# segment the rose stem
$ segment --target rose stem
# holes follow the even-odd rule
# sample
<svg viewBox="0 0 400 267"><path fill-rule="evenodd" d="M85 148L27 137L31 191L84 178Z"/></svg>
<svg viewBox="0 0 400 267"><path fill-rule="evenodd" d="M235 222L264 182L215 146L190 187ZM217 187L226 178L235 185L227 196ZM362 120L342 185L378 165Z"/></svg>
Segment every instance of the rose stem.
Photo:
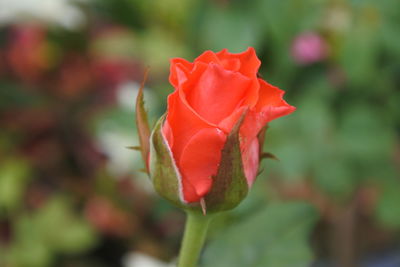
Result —
<svg viewBox="0 0 400 267"><path fill-rule="evenodd" d="M186 223L185 230L182 243L179 256L178 267L196 267L200 254L202 247L203 247L206 236L209 223L213 216L211 215L204 215L200 213L196 212L192 212L188 211Z"/></svg>

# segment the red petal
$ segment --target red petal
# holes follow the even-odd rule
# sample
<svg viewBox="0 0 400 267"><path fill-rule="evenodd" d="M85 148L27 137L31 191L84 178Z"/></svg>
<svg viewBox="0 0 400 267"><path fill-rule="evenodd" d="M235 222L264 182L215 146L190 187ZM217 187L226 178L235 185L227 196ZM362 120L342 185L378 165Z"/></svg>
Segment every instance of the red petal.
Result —
<svg viewBox="0 0 400 267"><path fill-rule="evenodd" d="M233 127L241 116L246 108L249 108L246 106L242 106L234 111L233 113L221 121L218 125L218 127L227 133L230 133Z"/></svg>
<svg viewBox="0 0 400 267"><path fill-rule="evenodd" d="M221 157L221 151L226 140L226 135L220 130L216 128L207 128L200 131L193 136L187 144L182 153L180 160L179 168L183 178L181 179L186 182L183 185L183 191L184 199L189 202L198 202L203 196L209 192L212 184L212 176L216 174L217 172ZM194 189L194 192L188 188L187 184L191 184Z"/></svg>
<svg viewBox="0 0 400 267"><path fill-rule="evenodd" d="M235 71L239 71L241 64L241 63L237 58L233 58L221 57L218 56L222 51L218 53L217 54L211 51L206 51L194 60L196 61L194 62L200 62L208 64L213 63L220 65L223 68L227 70ZM226 49L222 50L226 52Z"/></svg>
<svg viewBox="0 0 400 267"><path fill-rule="evenodd" d="M240 67L235 71L237 71L248 77L255 77L261 64L260 60L258 59L254 48L250 47L247 50L241 53L231 53L226 49L222 50L216 54L224 66L229 66L234 65L238 62L240 62Z"/></svg>
<svg viewBox="0 0 400 267"><path fill-rule="evenodd" d="M242 160L245 174L249 187L251 187L257 175L259 164L259 143L257 138L253 138L253 140L249 142L249 144L245 147L244 148L242 152Z"/></svg>
<svg viewBox="0 0 400 267"><path fill-rule="evenodd" d="M255 77L261 64L260 60L257 57L254 48L250 47L247 50L241 53L230 53L227 49L223 49L223 50L217 53L210 51L206 51L198 57L196 58L194 62L202 62L207 64L211 63L215 63L222 66L224 69L239 72L244 75L250 78Z"/></svg>
<svg viewBox="0 0 400 267"><path fill-rule="evenodd" d="M182 182L182 190L183 200L188 203L197 202L199 202L201 198L202 197L199 197L195 190L194 186L186 179L183 179Z"/></svg>
<svg viewBox="0 0 400 267"><path fill-rule="evenodd" d="M213 51L207 50L195 59L194 62L202 62L207 64L212 63L221 64L221 63L219 59L215 53Z"/></svg>
<svg viewBox="0 0 400 267"><path fill-rule="evenodd" d="M192 70L194 65L186 60L181 58L172 58L170 62L170 73L169 80L172 85L176 88L181 84L186 81L190 71Z"/></svg>
<svg viewBox="0 0 400 267"><path fill-rule="evenodd" d="M163 123L162 130L163 134L165 137L170 148L174 147L173 146L173 140L174 142L172 130L169 124L168 120L165 120L164 125Z"/></svg>
<svg viewBox="0 0 400 267"><path fill-rule="evenodd" d="M294 107L289 105L284 99L283 101L283 96L285 92L277 87L274 86L261 79L258 79L258 80L260 84L259 94L259 98L255 108L256 108L257 111L261 111L264 108L268 106L277 107L283 107L287 108L288 112L288 113L278 116L279 117L285 115L286 115L294 111L295 109ZM276 117L272 118L274 119L278 117Z"/></svg>
<svg viewBox="0 0 400 267"><path fill-rule="evenodd" d="M167 118L168 124L171 130L174 143L170 144L175 160L179 163L180 156L184 147L194 134L205 128L212 127L198 116L187 104L185 100L181 98L182 90L176 90L175 92L169 95L168 100ZM167 126L164 126L163 130L168 140L173 140L169 135Z"/></svg>
<svg viewBox="0 0 400 267"><path fill-rule="evenodd" d="M227 49L223 49L223 50L217 53L210 51L206 51L194 60L194 63L201 62L207 64L213 63L217 64L221 66L227 70L238 72L250 78L254 78L257 73L261 63L257 57L254 48L250 47L247 50L241 53L230 53ZM171 60L169 82L175 87L177 87L184 82L191 71L193 70L194 64L184 59L180 58L175 58Z"/></svg>
<svg viewBox="0 0 400 267"><path fill-rule="evenodd" d="M229 71L225 70L220 66L213 63L210 63L205 70L197 75L192 75L182 88L185 92L188 103L199 115L210 123L217 124L222 120L229 116L236 109L248 101L257 99L258 84L253 82L254 81L236 72Z"/></svg>

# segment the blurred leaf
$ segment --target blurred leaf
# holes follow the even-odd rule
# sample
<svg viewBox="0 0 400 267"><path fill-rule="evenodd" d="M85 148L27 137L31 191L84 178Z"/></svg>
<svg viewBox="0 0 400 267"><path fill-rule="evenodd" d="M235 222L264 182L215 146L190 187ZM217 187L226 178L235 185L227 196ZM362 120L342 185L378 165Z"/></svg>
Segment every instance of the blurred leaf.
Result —
<svg viewBox="0 0 400 267"><path fill-rule="evenodd" d="M96 241L96 237L95 234L87 222L73 214L71 208L68 204L67 200L62 198L54 198L47 203L42 209L37 212L36 217L37 229L41 234L41 236L48 247L54 250L65 253L76 253L84 250L94 245Z"/></svg>
<svg viewBox="0 0 400 267"><path fill-rule="evenodd" d="M152 76L157 76L157 74L164 73L168 70L169 66L169 62L170 58L175 57L182 57L187 58L188 53L189 49L180 42L171 33L164 31L160 26L155 26L150 28L140 36L141 39L139 48L137 52L137 56L142 59L142 60L146 65L151 67L150 69Z"/></svg>
<svg viewBox="0 0 400 267"><path fill-rule="evenodd" d="M9 212L19 207L29 178L29 171L28 167L25 162L20 159L16 158L11 158L6 161L0 164L0 209L5 208Z"/></svg>
<svg viewBox="0 0 400 267"><path fill-rule="evenodd" d="M31 89L27 89L25 85L11 83L2 81L0 84L0 109L14 108L21 107L33 106L39 104L42 100L39 95L34 93Z"/></svg>
<svg viewBox="0 0 400 267"><path fill-rule="evenodd" d="M51 251L48 250L43 244L34 242L27 242L25 243L21 243L16 246L12 248L11 254L11 258L12 266L25 267L43 267L50 266L52 259Z"/></svg>
<svg viewBox="0 0 400 267"><path fill-rule="evenodd" d="M10 253L10 258L11 266L32 267L44 267L49 266L52 260L52 254L42 238L41 234L38 230L37 225L33 217L26 215L24 215L19 217L16 223L14 233L15 231L15 239L12 245Z"/></svg>
<svg viewBox="0 0 400 267"><path fill-rule="evenodd" d="M112 33L102 38L98 38L93 42L91 44L91 48L92 52L102 56L107 56L117 58L126 59L135 56L137 53L137 39L132 32L127 31L122 31L113 33Z"/></svg>
<svg viewBox="0 0 400 267"><path fill-rule="evenodd" d="M378 10L372 8L368 11L362 13L363 9L357 11L362 14L356 14L354 24L340 42L341 46L339 49L339 62L343 67L346 72L349 83L354 86L364 86L363 91L367 89L373 89L368 86L375 77L375 75L369 75L376 72L378 53L378 39L376 36L379 29L376 24L377 24L376 19Z"/></svg>
<svg viewBox="0 0 400 267"><path fill-rule="evenodd" d="M205 48L217 51L227 48L229 51L237 53L246 50L247 47L252 46L256 48L259 46L260 40L260 25L256 23L251 13L246 12L240 9L226 8L210 7L204 15L204 18L200 33L201 38L199 38Z"/></svg>
<svg viewBox="0 0 400 267"><path fill-rule="evenodd" d="M354 178L354 174L351 167L348 162L339 157L331 156L327 155L324 159L321 159L320 164L315 164L314 169L314 179L316 183L324 192L337 199L340 199L348 197L353 193L357 185Z"/></svg>
<svg viewBox="0 0 400 267"><path fill-rule="evenodd" d="M280 43L285 40L288 41L296 33L300 31L309 30L313 27L317 27L321 14L321 12L324 7L324 1L318 0L313 0L299 1L295 0L277 1L273 1L259 0L253 11L258 17L258 22L263 24L268 27L269 31L273 34L274 39L278 39ZM312 8L313 12L309 12Z"/></svg>
<svg viewBox="0 0 400 267"><path fill-rule="evenodd" d="M234 267L241 267L245 266L254 267L292 267L309 266L312 256L308 243L310 231L317 217L315 210L306 204L300 203L271 203L268 207L255 214L250 216L239 223L230 227L215 237L206 247L204 258L203 266Z"/></svg>
<svg viewBox="0 0 400 267"><path fill-rule="evenodd" d="M380 110L363 104L352 103L344 112L342 121L339 126L338 138L341 145L340 150L347 155L349 161L356 161L363 165L366 169L373 162L382 158L388 158L394 145L394 136L386 118L378 111Z"/></svg>
<svg viewBox="0 0 400 267"><path fill-rule="evenodd" d="M132 0L123 0L115 1L101 0L92 1L95 3L95 6L102 15L110 18L117 23L132 27L143 27L144 12L143 14L144 8L143 9L144 1Z"/></svg>
<svg viewBox="0 0 400 267"><path fill-rule="evenodd" d="M11 266L26 267L43 267L50 266L56 253L64 253L69 254L82 252L93 246L96 241L96 237L95 233L88 223L75 215L67 199L59 197L54 197L47 202L44 206L37 210L32 214L20 214L14 228L15 236L8 255Z"/></svg>
<svg viewBox="0 0 400 267"><path fill-rule="evenodd" d="M379 199L376 209L376 214L378 218L386 227L393 228L400 228L400 211L399 207L400 199L400 195L399 193L400 183L396 181L394 182L388 183L384 186L383 191Z"/></svg>

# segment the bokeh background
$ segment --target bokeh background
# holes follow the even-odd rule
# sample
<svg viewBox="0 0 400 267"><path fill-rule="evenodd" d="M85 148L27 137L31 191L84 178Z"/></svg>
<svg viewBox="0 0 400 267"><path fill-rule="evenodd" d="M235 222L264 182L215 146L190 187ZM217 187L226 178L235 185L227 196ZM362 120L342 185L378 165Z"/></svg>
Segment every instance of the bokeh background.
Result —
<svg viewBox="0 0 400 267"><path fill-rule="evenodd" d="M0 267L137 267L172 266L178 251L184 223L184 214L156 195L142 169L139 153L125 147L139 144L134 123L134 105L136 93L146 67L151 68L145 90L146 105L153 123L165 110L165 99L172 89L168 82L169 58L182 57L192 60L205 50L218 51L226 47L232 52L240 52L253 45L262 61L261 76L286 91L286 100L298 108L294 114L271 123L264 148L278 157L280 161L266 160L262 166L264 170L246 200L235 210L220 216L213 223L200 266L227 267L268 267L335 266L400 267L400 0L185 0L117 0L0 0Z"/></svg>

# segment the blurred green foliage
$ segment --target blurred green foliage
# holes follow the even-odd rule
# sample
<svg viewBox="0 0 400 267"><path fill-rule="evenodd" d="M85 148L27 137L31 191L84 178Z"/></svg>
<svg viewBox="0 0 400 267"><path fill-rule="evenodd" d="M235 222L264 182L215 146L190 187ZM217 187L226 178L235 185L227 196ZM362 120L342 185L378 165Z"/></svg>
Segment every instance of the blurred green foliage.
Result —
<svg viewBox="0 0 400 267"><path fill-rule="evenodd" d="M216 234L215 240L208 245L205 252L203 266L217 266L221 267L230 266L252 266L257 267L288 266L293 267L308 266L313 257L310 249L306 244L312 226L315 222L317 217L315 211L309 205L302 203L268 203L270 204L251 215L245 218L240 222L224 230L222 233Z"/></svg>
<svg viewBox="0 0 400 267"><path fill-rule="evenodd" d="M1 171L0 174L0 210L4 213L11 213L20 206L29 177L29 172L27 169L26 163L19 159L13 159L11 158L4 162L0 166Z"/></svg>
<svg viewBox="0 0 400 267"><path fill-rule="evenodd" d="M92 229L88 223L79 218L74 214L68 201L62 198L58 199L55 198L50 200L41 208L33 214L21 215L15 225L15 233L13 245L5 250L3 257L14 266L40 267L49 265L57 253L63 253L67 254L80 252L93 245L96 240Z"/></svg>
<svg viewBox="0 0 400 267"><path fill-rule="evenodd" d="M253 45L262 61L260 73L264 79L286 91L285 99L298 109L292 115L273 122L267 133L265 150L274 153L280 160L263 162L263 171L248 198L234 211L220 217L214 224L202 262L204 266L308 266L311 261L337 260L348 265L378 251L397 249L400 241L400 141L400 2L396 0L256 0L252 1L230 0L186 1L95 0L78 4L87 21L75 29L67 29L48 23L19 21L3 25L0 30L0 222L0 265L8 267L51 266L120 266L122 255L131 251L138 251L169 261L177 254L183 219L182 215L150 192L148 182L136 170L142 168L139 155L124 148L138 143L133 127L134 92L146 66L150 66L150 75L145 92L146 103L154 120L165 111L165 101L172 88L168 83L169 58L182 57L192 60L206 49L217 51L226 47L232 52L240 52ZM342 254L339 248L351 243L351 259Z"/></svg>

